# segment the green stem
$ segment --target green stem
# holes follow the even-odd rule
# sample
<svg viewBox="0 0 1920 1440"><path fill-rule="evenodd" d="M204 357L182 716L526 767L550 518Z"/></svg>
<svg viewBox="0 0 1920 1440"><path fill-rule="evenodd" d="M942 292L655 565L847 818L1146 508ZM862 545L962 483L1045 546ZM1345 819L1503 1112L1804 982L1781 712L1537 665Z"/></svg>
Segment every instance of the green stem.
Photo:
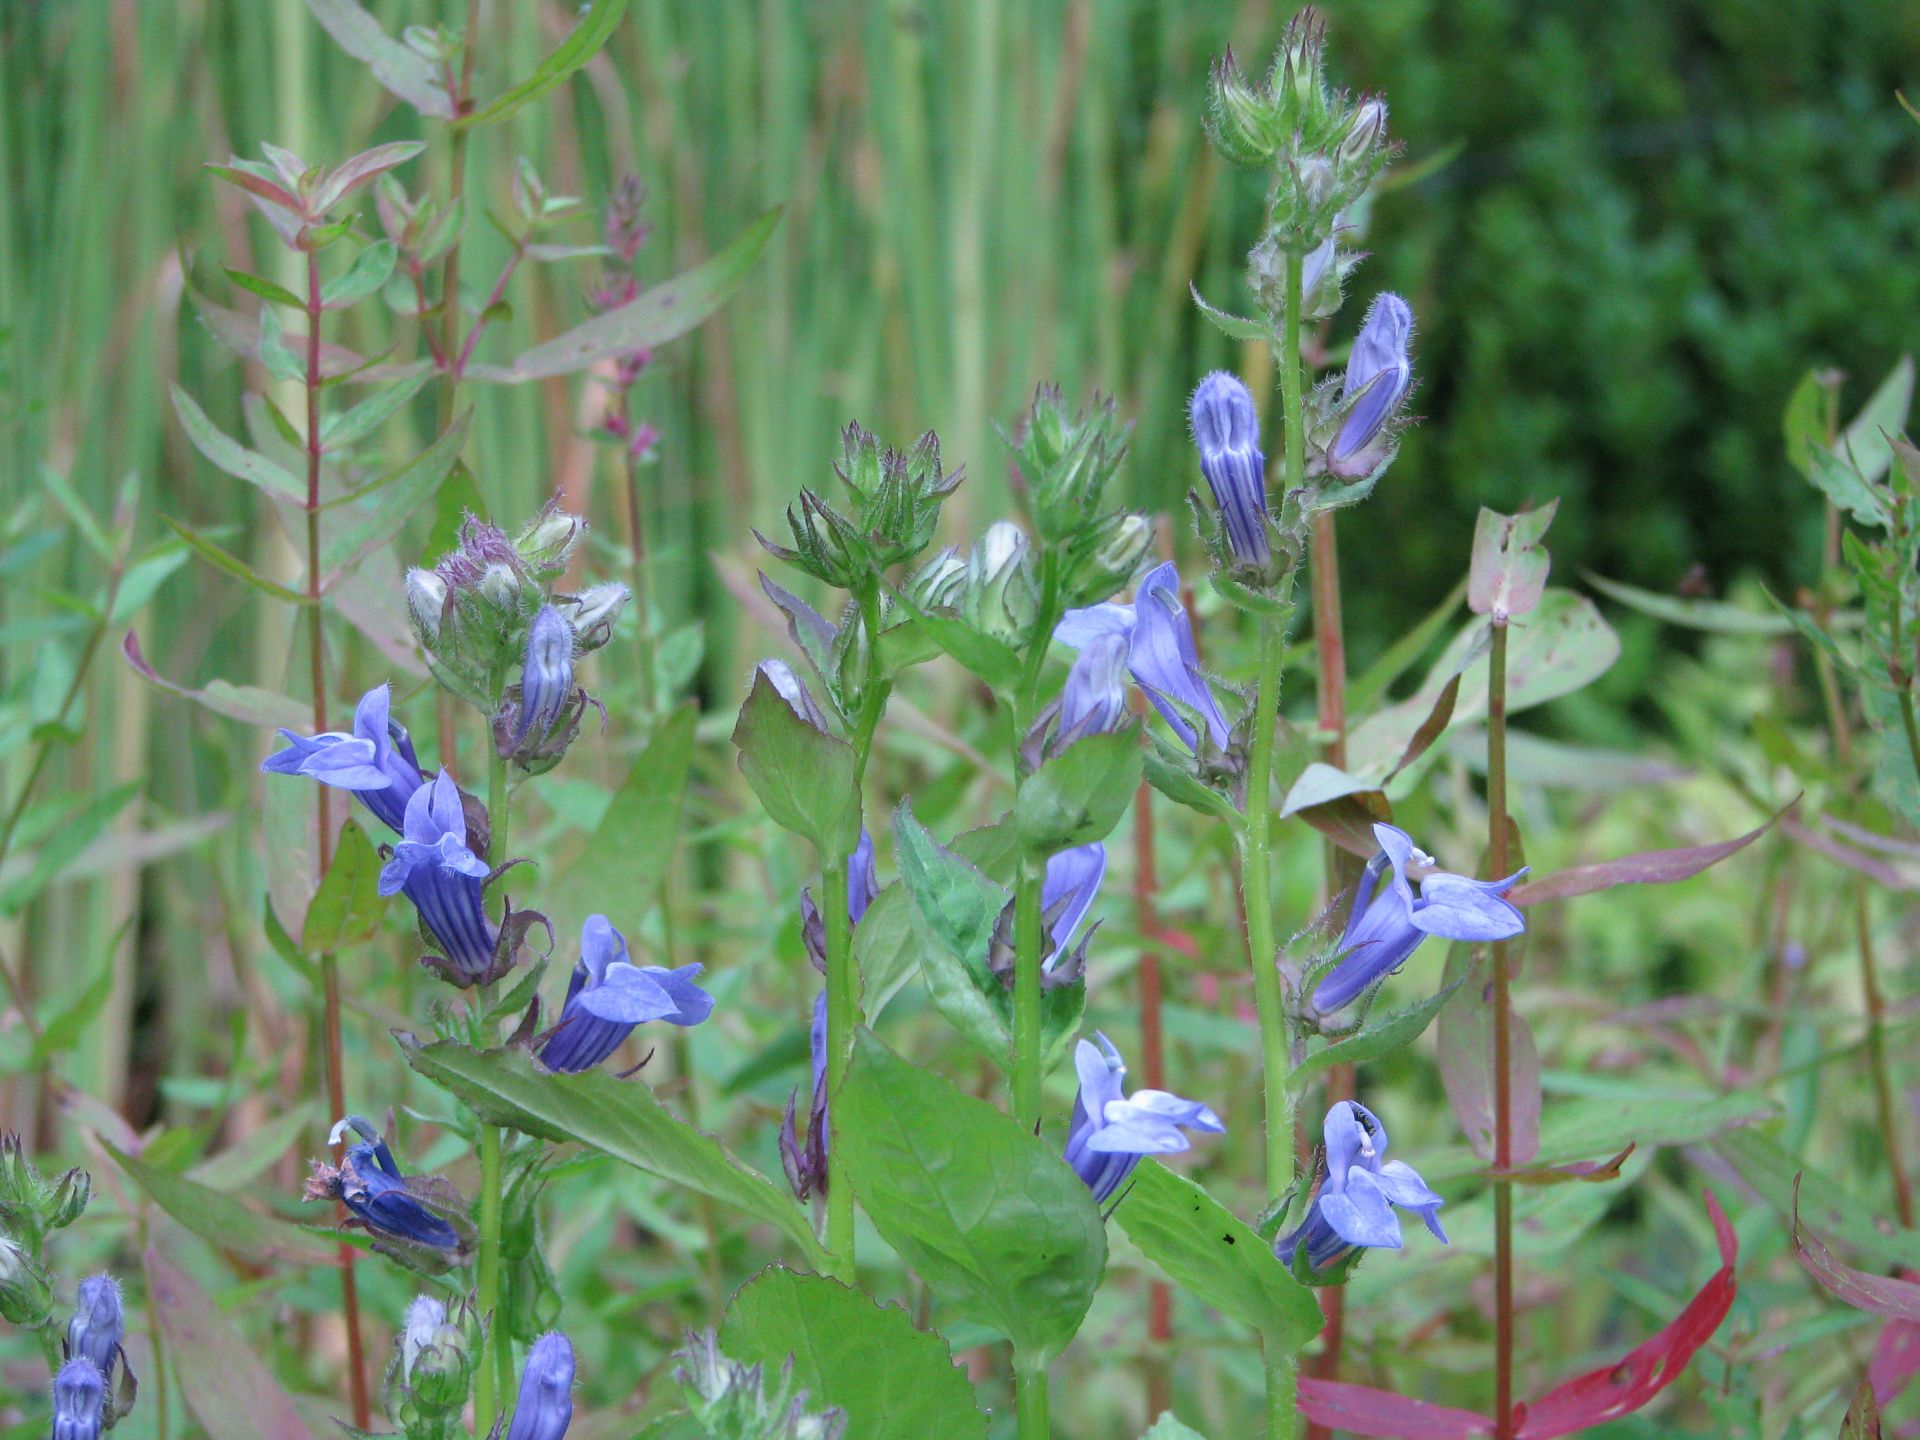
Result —
<svg viewBox="0 0 1920 1440"><path fill-rule="evenodd" d="M1048 1373L1044 1365L1030 1367L1016 1361L1016 1403L1018 1440L1050 1440Z"/></svg>
<svg viewBox="0 0 1920 1440"><path fill-rule="evenodd" d="M492 1365L483 1357L476 1371L475 1408L476 1434L489 1435L506 1392L510 1360L503 1360L503 1352L510 1353L510 1340L505 1340L503 1321L498 1313L500 1254L503 1202L501 1133L495 1126L482 1124L479 1129L478 1146L481 1175L479 1227L480 1231L476 1281L478 1311L494 1337Z"/></svg>
<svg viewBox="0 0 1920 1440"><path fill-rule="evenodd" d="M1899 702L1909 751L1917 774L1920 774L1920 723L1916 719L1916 706L1911 686L1900 691Z"/></svg>
<svg viewBox="0 0 1920 1440"><path fill-rule="evenodd" d="M1508 851L1506 745L1508 631L1504 616L1496 614L1492 620L1489 669L1487 798L1489 817L1489 873L1497 876L1507 873ZM1495 1440L1511 1440L1514 1430L1512 1391L1514 1307L1511 1180L1497 1179L1493 1188L1495 1259ZM1493 980L1493 1047L1494 1169L1502 1174L1511 1170L1511 1033L1510 982L1507 945L1497 942L1492 948Z"/></svg>
<svg viewBox="0 0 1920 1440"><path fill-rule="evenodd" d="M1042 892L1045 866L1037 856L1024 858L1016 883L1015 906L1015 935L1016 951L1013 994L1013 1045L1012 1116L1024 1127L1033 1128L1041 1118L1041 1016L1043 931Z"/></svg>
<svg viewBox="0 0 1920 1440"><path fill-rule="evenodd" d="M827 1068L829 1102L838 1093L847 1069L856 1017L856 985L851 957L851 927L845 899L847 888L847 860L837 857L823 868L821 910L826 928ZM844 1146L829 1143L827 1150L827 1246L839 1278L851 1283L855 1273L854 1192L844 1168Z"/></svg>
<svg viewBox="0 0 1920 1440"><path fill-rule="evenodd" d="M1286 1085L1291 1066L1277 969L1271 893L1270 788L1275 737L1274 719L1285 635L1276 624L1263 622L1259 642L1255 701L1258 720L1253 732L1247 775L1246 823L1241 841L1245 919L1263 1059L1266 1131L1266 1188L1269 1199L1282 1195L1292 1183L1294 1173L1293 1102Z"/></svg>
<svg viewBox="0 0 1920 1440"><path fill-rule="evenodd" d="M1297 1357L1282 1344L1271 1340L1265 1343L1264 1362L1266 1381L1267 1435L1289 1437L1297 1433L1299 1420L1297 1401L1298 1369Z"/></svg>
<svg viewBox="0 0 1920 1440"><path fill-rule="evenodd" d="M486 858L490 869L497 869L502 862L506 851L509 826L509 761L489 744L488 805L489 839Z"/></svg>

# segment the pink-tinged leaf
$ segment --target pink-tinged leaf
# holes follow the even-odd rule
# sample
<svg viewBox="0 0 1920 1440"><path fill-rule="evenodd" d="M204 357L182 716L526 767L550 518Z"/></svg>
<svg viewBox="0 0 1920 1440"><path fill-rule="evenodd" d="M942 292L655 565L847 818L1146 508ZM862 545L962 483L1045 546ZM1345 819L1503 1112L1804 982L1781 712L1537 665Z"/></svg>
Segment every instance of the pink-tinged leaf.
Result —
<svg viewBox="0 0 1920 1440"><path fill-rule="evenodd" d="M1546 1440L1599 1426L1642 1408L1682 1373L1696 1352L1710 1340L1732 1307L1736 1292L1737 1238L1715 1195L1709 1190L1704 1194L1717 1239L1722 1265L1670 1325L1617 1361L1557 1386L1536 1402L1521 1407L1516 1440Z"/></svg>
<svg viewBox="0 0 1920 1440"><path fill-rule="evenodd" d="M1458 697L1461 676L1455 675L1443 687L1426 719L1420 724L1396 764L1382 782L1383 786L1402 771L1417 761L1446 730L1451 721Z"/></svg>
<svg viewBox="0 0 1920 1440"><path fill-rule="evenodd" d="M1819 1238L1802 1225L1799 1215L1799 1179L1796 1175L1792 1208L1792 1245L1803 1268L1829 1293L1849 1306L1894 1320L1920 1323L1920 1283L1856 1270L1838 1261Z"/></svg>
<svg viewBox="0 0 1920 1440"><path fill-rule="evenodd" d="M1346 1433L1389 1440L1473 1440L1494 1433L1492 1419L1472 1411L1444 1407L1360 1385L1307 1378L1299 1381L1298 1410L1315 1424Z"/></svg>
<svg viewBox="0 0 1920 1440"><path fill-rule="evenodd" d="M1468 588L1468 604L1473 613L1492 616L1497 622L1529 612L1539 603L1549 574L1550 557L1540 543L1557 510L1557 498L1541 509L1508 516L1483 508L1478 517L1473 541Z"/></svg>
<svg viewBox="0 0 1920 1440"><path fill-rule="evenodd" d="M194 305L202 321L213 335L230 349L248 359L261 363L261 337L259 319L221 306L196 292L193 296ZM355 352L323 340L320 347L320 370L323 378L332 378L354 372L367 364L366 360ZM305 355L305 331L287 327L281 334L282 344L300 354Z"/></svg>
<svg viewBox="0 0 1920 1440"><path fill-rule="evenodd" d="M1754 830L1727 842L1646 852L1584 866L1573 867L1515 887L1505 898L1520 907L1587 894L1630 883L1671 883L1688 879L1751 844L1798 805L1797 798Z"/></svg>
<svg viewBox="0 0 1920 1440"><path fill-rule="evenodd" d="M1887 862L1866 854L1826 834L1810 829L1795 816L1787 816L1781 824L1782 832L1798 843L1840 864L1867 876L1883 888L1894 891L1917 889L1914 879Z"/></svg>
<svg viewBox="0 0 1920 1440"><path fill-rule="evenodd" d="M1375 786L1324 762L1311 762L1288 790L1281 809L1282 818L1297 816L1341 848L1361 858L1370 860L1379 848L1371 826L1377 821L1392 821L1391 809L1383 793Z"/></svg>
<svg viewBox="0 0 1920 1440"><path fill-rule="evenodd" d="M1494 1155L1493 1062L1494 1012L1492 980L1483 968L1468 978L1440 1015L1437 1025L1438 1066L1449 1103L1471 1146L1484 1161ZM1541 1101L1539 1060L1530 1028L1518 1011L1509 1013L1509 1127L1511 1163L1522 1168L1538 1154Z"/></svg>
<svg viewBox="0 0 1920 1440"><path fill-rule="evenodd" d="M419 155L425 148L424 142L404 141L380 145L353 156L328 174L315 199L314 208L317 214L324 215L343 198L387 172Z"/></svg>
<svg viewBox="0 0 1920 1440"><path fill-rule="evenodd" d="M179 1374L181 1396L212 1440L313 1440L312 1434L287 1395L215 1302L184 1272L150 1246L144 1256L150 1300L155 1308L170 1360Z"/></svg>
<svg viewBox="0 0 1920 1440"><path fill-rule="evenodd" d="M1578 1181L1586 1183L1603 1183L1619 1178L1621 1167L1637 1148L1637 1143L1630 1143L1611 1158L1603 1161L1583 1161L1528 1169L1488 1170L1489 1178L1507 1180L1515 1184L1533 1186L1549 1186Z"/></svg>
<svg viewBox="0 0 1920 1440"><path fill-rule="evenodd" d="M1916 1373L1920 1373L1920 1323L1897 1319L1888 1323L1882 1330L1869 1365L1868 1376L1876 1399L1883 1408L1893 1404L1906 1389Z"/></svg>
<svg viewBox="0 0 1920 1440"><path fill-rule="evenodd" d="M481 110L458 121L458 128L495 123L508 117L527 103L562 83L590 60L607 42L625 11L628 0L591 0L574 29L542 62L528 79L515 86Z"/></svg>
<svg viewBox="0 0 1920 1440"><path fill-rule="evenodd" d="M441 73L429 59L389 35L377 20L353 0L308 0L308 7L314 17L344 51L367 66L375 78L386 90L408 103L425 116L451 120L455 112Z"/></svg>
<svg viewBox="0 0 1920 1440"><path fill-rule="evenodd" d="M1881 1409L1869 1378L1863 1376L1856 1388L1854 1396L1844 1417L1838 1440L1882 1440L1883 1433Z"/></svg>
<svg viewBox="0 0 1920 1440"><path fill-rule="evenodd" d="M132 669L150 684L221 715L252 726L300 728L311 719L311 711L301 702L257 687L233 685L217 679L200 689L193 689L168 680L157 672L145 658L135 632L129 629L122 642L122 656Z"/></svg>
<svg viewBox="0 0 1920 1440"><path fill-rule="evenodd" d="M221 165L208 163L204 168L219 178L250 194L266 200L296 214L301 210L300 202L294 194L281 186L236 164Z"/></svg>

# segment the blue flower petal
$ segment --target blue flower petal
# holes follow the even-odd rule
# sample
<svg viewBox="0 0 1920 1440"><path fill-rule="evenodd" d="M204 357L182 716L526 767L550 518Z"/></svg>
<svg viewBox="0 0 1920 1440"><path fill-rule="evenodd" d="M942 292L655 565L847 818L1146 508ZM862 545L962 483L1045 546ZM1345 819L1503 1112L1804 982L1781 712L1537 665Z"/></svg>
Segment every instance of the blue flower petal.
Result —
<svg viewBox="0 0 1920 1440"><path fill-rule="evenodd" d="M1349 1243L1372 1248L1400 1248L1402 1244L1401 1224L1386 1194L1372 1172L1356 1168L1348 1173L1346 1188L1335 1194L1323 1189L1318 1201L1320 1209L1333 1230Z"/></svg>

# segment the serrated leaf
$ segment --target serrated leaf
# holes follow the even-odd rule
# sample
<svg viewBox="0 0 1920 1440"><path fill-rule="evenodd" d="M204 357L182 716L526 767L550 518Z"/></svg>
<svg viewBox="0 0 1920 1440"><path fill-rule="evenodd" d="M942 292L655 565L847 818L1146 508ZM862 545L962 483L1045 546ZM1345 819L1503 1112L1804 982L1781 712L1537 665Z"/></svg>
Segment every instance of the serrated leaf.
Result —
<svg viewBox="0 0 1920 1440"><path fill-rule="evenodd" d="M577 372L605 358L636 349L655 348L690 331L716 311L750 271L781 218L782 207L776 207L757 218L719 254L691 270L648 291L627 304L585 322L553 340L527 350L508 367L469 366L468 377L506 383L519 383Z"/></svg>
<svg viewBox="0 0 1920 1440"><path fill-rule="evenodd" d="M171 388L175 409L190 440L204 457L226 473L254 485L274 497L301 505L307 503L306 487L303 481L264 456L242 445L217 427L187 392L175 383Z"/></svg>
<svg viewBox="0 0 1920 1440"><path fill-rule="evenodd" d="M1297 1352L1320 1331L1322 1320L1319 1303L1308 1289L1298 1284L1275 1256L1270 1245L1199 1186L1151 1161L1140 1164L1114 1215L1133 1243L1183 1290L1258 1332L1266 1343L1288 1354Z"/></svg>
<svg viewBox="0 0 1920 1440"><path fill-rule="evenodd" d="M1004 1069L1012 1043L1006 988L988 967L989 946L995 922L1013 894L936 841L912 814L910 802L903 801L894 814L895 856L912 908L911 922L916 939L922 972L937 1010L983 1053Z"/></svg>
<svg viewBox="0 0 1920 1440"><path fill-rule="evenodd" d="M1157 738L1149 737L1148 747L1142 755L1143 778L1167 798L1199 813L1226 821L1237 829L1244 827L1244 818L1225 797L1208 787L1175 760L1165 755Z"/></svg>
<svg viewBox="0 0 1920 1440"><path fill-rule="evenodd" d="M1229 338L1241 341L1271 342L1273 335L1271 327L1261 321L1240 317L1216 308L1206 301L1195 286L1190 282L1190 293L1194 302L1204 316Z"/></svg>
<svg viewBox="0 0 1920 1440"><path fill-rule="evenodd" d="M376 80L391 93L415 107L423 115L449 120L454 119L454 108L439 71L426 57L388 34L377 20L354 0L307 0L309 10L318 22L347 54L367 65Z"/></svg>
<svg viewBox="0 0 1920 1440"><path fill-rule="evenodd" d="M1066 1347L1080 1327L1105 1266L1106 1246L1101 1215L1089 1191L1053 1148L986 1103L965 1095L939 1076L909 1065L863 1028L856 1037L854 1062L834 1102L833 1137L867 1213L880 1233L955 1314L984 1324L1011 1340L1022 1365L1041 1366Z"/></svg>
<svg viewBox="0 0 1920 1440"><path fill-rule="evenodd" d="M949 1346L939 1335L920 1331L903 1309L877 1304L872 1298L829 1277L799 1274L778 1265L763 1272L735 1294L720 1332L720 1348L733 1361L764 1366L767 1374L777 1374L791 1358L795 1383L807 1392L811 1410L835 1405L847 1413L848 1433L866 1440L986 1440L987 1418L977 1409L966 1371L954 1364Z"/></svg>
<svg viewBox="0 0 1920 1440"><path fill-rule="evenodd" d="M332 860L306 913L301 940L302 949L311 955L334 952L368 940L379 931L389 901L377 890L381 860L357 819L349 817L342 825Z"/></svg>
<svg viewBox="0 0 1920 1440"><path fill-rule="evenodd" d="M479 111L456 122L457 129L495 123L511 115L524 105L560 84L589 61L607 42L625 11L627 0L594 0L569 35L542 62L533 74Z"/></svg>
<svg viewBox="0 0 1920 1440"><path fill-rule="evenodd" d="M1124 814L1140 782L1142 763L1139 729L1130 724L1117 732L1086 736L1042 764L1020 786L1012 812L1014 830L1030 852L1043 858L1066 849L1105 840Z"/></svg>
<svg viewBox="0 0 1920 1440"><path fill-rule="evenodd" d="M793 710L763 673L756 671L754 683L731 737L739 752L738 765L770 818L784 828L812 841L820 855L838 858L851 854L859 841L861 805L853 747L816 729Z"/></svg>

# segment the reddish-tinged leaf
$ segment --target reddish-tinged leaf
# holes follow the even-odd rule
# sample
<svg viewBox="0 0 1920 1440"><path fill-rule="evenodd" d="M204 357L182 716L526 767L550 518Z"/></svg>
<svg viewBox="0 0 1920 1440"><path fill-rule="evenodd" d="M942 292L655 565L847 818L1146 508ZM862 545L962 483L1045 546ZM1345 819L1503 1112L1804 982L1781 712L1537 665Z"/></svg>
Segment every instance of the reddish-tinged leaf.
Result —
<svg viewBox="0 0 1920 1440"><path fill-rule="evenodd" d="M308 9L344 51L368 66L377 81L391 93L409 103L424 115L442 119L454 119L454 108L440 74L428 59L388 34L378 20L353 0L308 0Z"/></svg>
<svg viewBox="0 0 1920 1440"><path fill-rule="evenodd" d="M301 208L298 198L282 187L237 165L223 165L208 163L204 168L234 186L298 214Z"/></svg>
<svg viewBox="0 0 1920 1440"><path fill-rule="evenodd" d="M1371 828L1376 821L1391 821L1391 808L1380 789L1331 765L1316 761L1309 764L1290 788L1282 806L1281 816L1300 818L1343 849L1363 859L1371 859L1380 848Z"/></svg>
<svg viewBox="0 0 1920 1440"><path fill-rule="evenodd" d="M1839 1262L1820 1239L1802 1225L1799 1216L1799 1179L1796 1175L1792 1211L1792 1245L1803 1268L1829 1293L1849 1306L1895 1320L1920 1323L1920 1283L1860 1271Z"/></svg>
<svg viewBox="0 0 1920 1440"><path fill-rule="evenodd" d="M1810 829L1795 816L1788 816L1781 823L1782 832L1800 844L1865 875L1884 888L1895 891L1916 889L1912 878L1887 862L1868 855L1828 835Z"/></svg>
<svg viewBox="0 0 1920 1440"><path fill-rule="evenodd" d="M1298 1410L1315 1424L1350 1434L1394 1440L1472 1440L1493 1434L1494 1427L1491 1418L1474 1412L1435 1405L1364 1386L1308 1378L1299 1382Z"/></svg>
<svg viewBox="0 0 1920 1440"><path fill-rule="evenodd" d="M1428 715L1415 732L1398 761L1383 781L1382 785L1419 759L1450 724L1458 696L1461 677L1457 674L1446 683Z"/></svg>
<svg viewBox="0 0 1920 1440"><path fill-rule="evenodd" d="M1470 976L1441 1013L1437 1026L1437 1057L1443 1088L1471 1147L1484 1160L1494 1155L1493 1070L1494 1013L1492 980L1484 968ZM1511 1162L1523 1167L1538 1154L1541 1099L1538 1056L1530 1028L1518 1011L1512 1011L1509 1026L1509 1129Z"/></svg>
<svg viewBox="0 0 1920 1440"><path fill-rule="evenodd" d="M1524 1408L1516 1433L1519 1440L1545 1440L1589 1429L1640 1409L1682 1373L1694 1354L1710 1340L1730 1310L1736 1293L1737 1238L1712 1191L1704 1193L1718 1242L1722 1265L1670 1325L1614 1363L1566 1382Z"/></svg>
<svg viewBox="0 0 1920 1440"><path fill-rule="evenodd" d="M1479 512L1472 547L1468 592L1469 607L1474 613L1494 616L1497 621L1528 613L1539 603L1550 569L1550 557L1540 543L1557 510L1557 498L1541 509L1509 517L1484 508Z"/></svg>
<svg viewBox="0 0 1920 1440"><path fill-rule="evenodd" d="M170 1360L179 1373L183 1399L212 1440L312 1440L312 1434L295 1409L289 1396L260 1362L219 1306L184 1272L150 1246L144 1256L150 1298L158 1317Z"/></svg>
<svg viewBox="0 0 1920 1440"><path fill-rule="evenodd" d="M159 674L145 658L135 632L129 629L121 643L124 660L147 682L226 717L251 725L300 728L311 718L311 712L302 702L252 686L236 686L218 678L199 690L180 685Z"/></svg>
<svg viewBox="0 0 1920 1440"><path fill-rule="evenodd" d="M1589 1183L1607 1182L1618 1178L1621 1167L1638 1146L1630 1142L1626 1147L1605 1161L1585 1161L1528 1169L1488 1170L1488 1177L1495 1179L1505 1179L1515 1184L1534 1186L1549 1186L1578 1181Z"/></svg>
<svg viewBox="0 0 1920 1440"><path fill-rule="evenodd" d="M412 159L425 149L424 142L403 141L380 145L355 155L328 174L315 199L315 212L323 215L348 194L372 181L382 174Z"/></svg>
<svg viewBox="0 0 1920 1440"><path fill-rule="evenodd" d="M1505 898L1520 907L1601 891L1626 883L1671 883L1687 879L1747 847L1793 809L1798 798L1755 829L1732 840L1713 844L1646 852L1560 871L1514 888Z"/></svg>
<svg viewBox="0 0 1920 1440"><path fill-rule="evenodd" d="M1845 1416L1838 1440L1880 1440L1883 1435L1881 1409L1869 1378L1863 1377L1856 1388L1854 1397Z"/></svg>
<svg viewBox="0 0 1920 1440"><path fill-rule="evenodd" d="M1882 1330L1869 1365L1868 1376L1878 1403L1883 1407L1890 1405L1903 1393L1915 1374L1920 1372L1920 1324L1911 1321L1897 1320L1888 1323Z"/></svg>

